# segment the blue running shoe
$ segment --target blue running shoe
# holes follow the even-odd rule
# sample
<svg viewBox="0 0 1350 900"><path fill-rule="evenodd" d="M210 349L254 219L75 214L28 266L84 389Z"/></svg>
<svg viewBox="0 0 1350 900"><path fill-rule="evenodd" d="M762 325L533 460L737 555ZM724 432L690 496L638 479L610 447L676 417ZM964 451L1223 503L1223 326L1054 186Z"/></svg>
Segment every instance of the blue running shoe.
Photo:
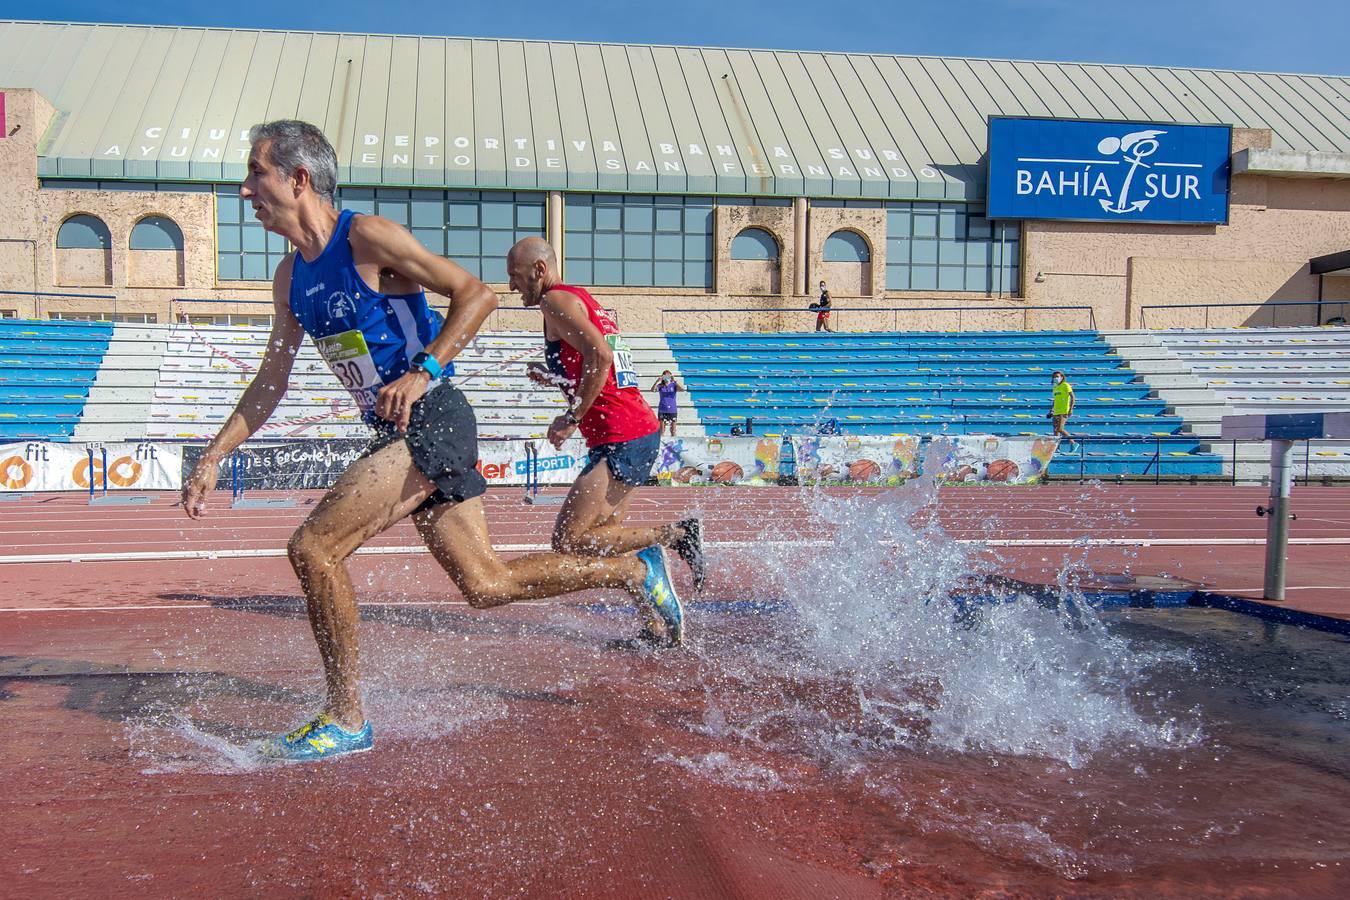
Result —
<svg viewBox="0 0 1350 900"><path fill-rule="evenodd" d="M373 729L368 720L358 732L350 732L342 728L325 713L318 716L292 732L262 741L258 752L264 758L287 762L304 762L369 751L373 748Z"/></svg>
<svg viewBox="0 0 1350 900"><path fill-rule="evenodd" d="M664 645L673 647L682 644L684 636L683 608L670 575L664 549L659 546L651 546L637 553L637 557L644 562L647 572L640 601L648 613L653 613L665 630Z"/></svg>

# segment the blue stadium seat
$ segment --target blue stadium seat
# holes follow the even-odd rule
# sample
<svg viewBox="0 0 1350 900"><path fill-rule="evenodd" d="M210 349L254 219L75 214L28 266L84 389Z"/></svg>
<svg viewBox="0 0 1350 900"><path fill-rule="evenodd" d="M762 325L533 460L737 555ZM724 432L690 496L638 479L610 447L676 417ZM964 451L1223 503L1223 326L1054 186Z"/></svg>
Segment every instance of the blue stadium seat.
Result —
<svg viewBox="0 0 1350 900"><path fill-rule="evenodd" d="M70 440L81 416L113 332L112 323L12 320L0 320L0 440Z"/></svg>
<svg viewBox="0 0 1350 900"><path fill-rule="evenodd" d="M759 432L807 430L826 418L836 418L844 434L952 434L1049 435L1050 373L1062 369L1076 388L1076 408L1070 431L1090 439L1080 452L1062 452L1055 467L1096 476L1128 474L1208 475L1220 474L1222 461L1215 454L1199 453L1200 442L1182 433L1183 419L1165 413L1165 402L1149 396L1150 390L1094 331L867 334L670 334L666 336L701 420L709 433L722 433L752 417Z"/></svg>

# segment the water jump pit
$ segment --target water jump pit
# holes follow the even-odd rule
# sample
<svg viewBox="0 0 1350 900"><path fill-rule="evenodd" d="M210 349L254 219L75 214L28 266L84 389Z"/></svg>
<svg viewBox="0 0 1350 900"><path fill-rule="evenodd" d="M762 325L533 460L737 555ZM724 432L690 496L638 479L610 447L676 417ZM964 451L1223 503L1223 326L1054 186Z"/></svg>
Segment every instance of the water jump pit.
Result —
<svg viewBox="0 0 1350 900"><path fill-rule="evenodd" d="M1350 665L1344 635L1186 603L1195 591L1260 585L1260 528L1241 489L1119 488L947 491L915 483L894 491L702 490L643 491L631 514L636 521L664 521L690 510L705 514L715 572L705 598L691 602L688 646L658 653L632 645L637 613L616 597L597 594L478 612L465 605L408 531L396 529L351 562L361 599L363 691L377 738L374 752L316 765L266 766L246 749L253 739L292 727L319 703L323 686L303 604L280 547L314 498L304 494L295 508L220 509L205 523L189 523L167 500L139 508L83 508L49 496L5 506L10 593L0 617L0 708L5 711L6 844L0 874L21 896L118 895L584 896L588 897L1305 896L1344 895L1350 840ZM1310 596L1350 596L1335 576L1350 517L1336 489L1301 493L1290 568ZM522 507L515 492L489 500L489 520L499 546L524 549L545 541L556 509ZM45 554L65 562L12 562Z"/></svg>

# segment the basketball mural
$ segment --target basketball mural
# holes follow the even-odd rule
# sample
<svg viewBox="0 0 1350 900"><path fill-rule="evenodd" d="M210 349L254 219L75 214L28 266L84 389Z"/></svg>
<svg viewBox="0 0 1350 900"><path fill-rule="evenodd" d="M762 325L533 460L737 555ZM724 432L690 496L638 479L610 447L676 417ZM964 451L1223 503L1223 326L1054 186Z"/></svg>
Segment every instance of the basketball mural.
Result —
<svg viewBox="0 0 1350 900"><path fill-rule="evenodd" d="M1054 439L976 435L930 438L913 435L885 436L804 435L792 438L797 476L802 484L897 485L922 473L926 464L933 467L940 480L949 483L1027 484L1039 481L1048 466L1056 445ZM719 484L759 485L776 484L782 439L771 437L731 436L718 438L686 437L664 443L655 474L662 483L680 485Z"/></svg>

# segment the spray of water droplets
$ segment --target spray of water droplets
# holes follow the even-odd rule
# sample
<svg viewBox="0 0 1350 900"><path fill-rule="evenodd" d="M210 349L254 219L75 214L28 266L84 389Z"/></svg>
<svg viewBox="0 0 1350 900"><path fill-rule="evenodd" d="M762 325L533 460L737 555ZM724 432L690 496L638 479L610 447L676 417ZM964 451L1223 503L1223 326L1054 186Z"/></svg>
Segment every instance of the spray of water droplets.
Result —
<svg viewBox="0 0 1350 900"><path fill-rule="evenodd" d="M774 579L786 608L769 631L735 642L726 636L709 635L702 658L707 707L704 724L709 734L735 736L775 748L802 751L835 764L853 765L861 752L897 747L1042 756L1080 767L1094 753L1114 745L1180 747L1199 740L1198 726L1146 707L1141 685L1152 668L1186 662L1133 645L1110 633L1073 587L1073 573L1063 571L1057 591L1040 591L999 577L988 553L950 538L932 514L938 488L930 476L883 494L838 498L821 494L810 497L811 523L793 523L795 532L820 530L834 535L833 546L805 548L775 542L761 561L764 577ZM926 471L936 471L945 448L939 440L931 448Z"/></svg>

